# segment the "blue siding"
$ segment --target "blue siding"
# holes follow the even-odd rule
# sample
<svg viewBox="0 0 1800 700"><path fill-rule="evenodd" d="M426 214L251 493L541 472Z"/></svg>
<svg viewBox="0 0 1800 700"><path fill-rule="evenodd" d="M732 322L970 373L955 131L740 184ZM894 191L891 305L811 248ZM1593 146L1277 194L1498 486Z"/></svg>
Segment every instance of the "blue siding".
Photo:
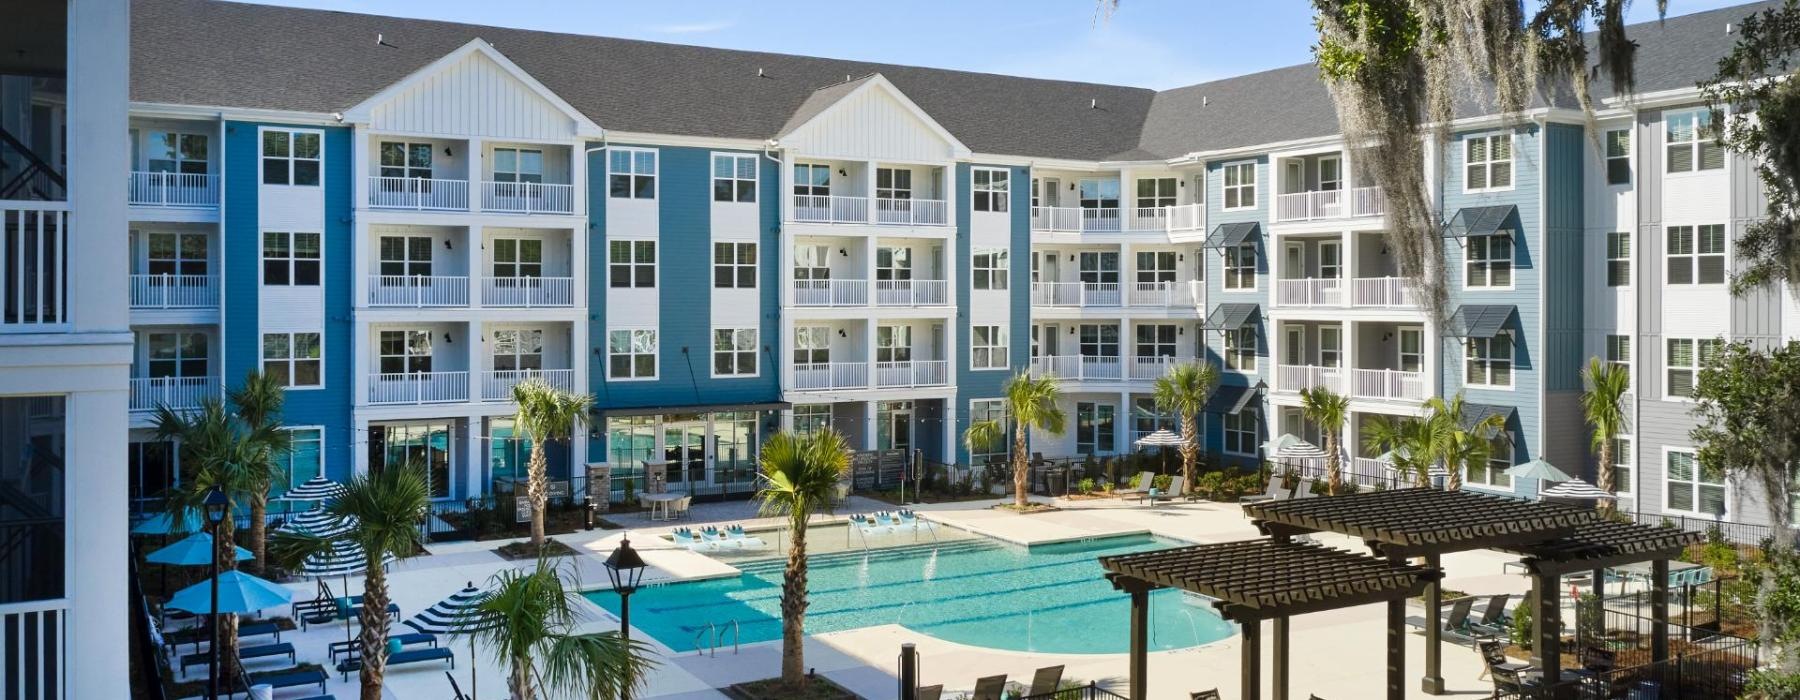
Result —
<svg viewBox="0 0 1800 700"><path fill-rule="evenodd" d="M1544 189L1545 219L1544 294L1546 391L1579 391L1583 388L1580 372L1583 363L1584 287L1583 241L1585 224L1583 175L1586 138L1582 127L1568 124L1549 124L1546 132Z"/></svg>
<svg viewBox="0 0 1800 700"><path fill-rule="evenodd" d="M1224 261L1222 251L1209 248L1200 252L1206 256L1206 280L1207 314L1223 303L1255 303L1261 311L1254 323L1257 334L1257 372L1252 373L1224 370L1222 334L1216 331L1202 331L1204 338L1203 359L1220 368L1220 386L1253 386L1259 381L1271 384L1270 330L1266 321L1273 278L1269 274L1270 249L1268 236L1270 203L1274 195L1270 161L1266 155L1249 158L1236 158L1207 162L1206 167L1206 187L1207 225L1210 230L1226 223L1255 222L1259 224L1259 234L1249 240L1257 246L1257 283L1254 291L1227 291L1223 289ZM1224 189L1223 167L1227 164L1240 163L1249 160L1256 161L1256 207L1223 211ZM1212 454L1223 455L1224 437L1223 417L1209 413L1201 416L1204 449ZM1268 438L1270 420L1263 402L1254 402L1250 405L1263 411L1263 429L1259 440ZM1234 458L1230 461L1248 466L1255 463L1254 458Z"/></svg>
<svg viewBox="0 0 1800 700"><path fill-rule="evenodd" d="M1029 368L1030 328L1031 321L1029 296L1030 276L1030 170L1026 167L1010 168L1011 199L1009 208L1011 273L1009 291L1009 372L970 371L969 342L972 337L970 310L972 295L971 164L960 163L955 166L956 198L952 204L957 212L956 242L953 246L957 278L956 298L959 341L954 351L954 373L957 392L949 412L954 422L948 423L958 437L955 457L957 462L968 463L969 456L960 436L971 422L970 401L1001 398L1002 386L1008 378ZM935 436L940 443L942 434Z"/></svg>

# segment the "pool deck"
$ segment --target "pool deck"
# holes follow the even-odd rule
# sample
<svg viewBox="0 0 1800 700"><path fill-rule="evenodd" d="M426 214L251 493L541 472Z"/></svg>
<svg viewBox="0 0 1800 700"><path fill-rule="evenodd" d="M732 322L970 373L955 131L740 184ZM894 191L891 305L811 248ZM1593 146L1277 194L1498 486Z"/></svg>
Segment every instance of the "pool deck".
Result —
<svg viewBox="0 0 1800 700"><path fill-rule="evenodd" d="M978 677L1002 673L1027 682L1035 668L1063 663L1066 677L1123 690L1127 658L1122 654L1065 655L1004 651L947 642L892 624L808 636L806 665L868 698L894 698L899 645L914 642L922 657L922 684L944 684L948 697L971 688ZM1236 505L1211 503L1144 505L1113 500L1058 501L1063 510L1027 515L988 508L1001 500L913 506L920 514L940 524L1023 545L1142 533L1198 543L1256 538L1258 534ZM1292 696L1314 694L1334 700L1383 697L1385 658L1383 606L1373 605L1292 618ZM628 529L581 532L555 536L582 553L566 560L584 589L606 589L603 561L627 534L651 567L644 581L661 583L736 575L736 567L663 540L671 525L628 515L615 518ZM716 657L694 652L677 655L655 640L648 640L661 655L638 698L696 700L726 697L713 688L775 675L779 668L779 640L720 650ZM505 561L492 552L505 541L433 544L429 555L397 562L389 576L393 597L408 617L470 583L481 586L499 570L530 563ZM1240 635L1200 647L1150 654L1151 698L1184 697L1190 691L1218 687L1226 698L1237 697ZM1529 588L1525 577L1501 572L1507 556L1485 551L1445 556L1446 587L1474 594L1523 593ZM442 662L389 669L387 695L394 698L447 697L450 689ZM1491 683L1477 678L1482 666L1474 650L1446 645L1442 662L1447 695L1491 693ZM696 504L694 518L680 525L740 522L751 528L778 524L776 519L759 519L747 504ZM307 661L324 662L327 642L345 639L341 623L283 635ZM480 677L480 697L504 698L504 669L483 649L473 665ZM1408 634L1408 674L1412 697L1433 697L1416 690L1424 653L1424 636ZM455 678L469 692L469 642L462 638L445 641L457 656ZM617 618L586 601L584 631L617 630ZM841 522L845 514L893 508L875 501L855 498L828 521ZM326 690L342 698L356 695L356 675L344 682L334 673ZM1364 552L1360 542L1337 536L1322 536L1324 543ZM291 582L297 600L314 597L313 582ZM281 666L283 661L249 664L251 671ZM278 693L277 699L310 696L296 689ZM350 578L351 590L360 590L360 580ZM329 583L341 590L342 578Z"/></svg>

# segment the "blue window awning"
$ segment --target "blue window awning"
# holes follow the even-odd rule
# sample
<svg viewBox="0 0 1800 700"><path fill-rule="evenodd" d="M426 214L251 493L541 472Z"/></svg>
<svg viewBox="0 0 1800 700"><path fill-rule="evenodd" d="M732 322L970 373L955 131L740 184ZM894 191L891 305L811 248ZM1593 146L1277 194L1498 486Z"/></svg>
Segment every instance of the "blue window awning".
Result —
<svg viewBox="0 0 1800 700"><path fill-rule="evenodd" d="M1238 414L1261 395L1265 385L1259 381L1255 386L1236 385L1222 385L1216 388L1204 408L1204 412L1226 415Z"/></svg>
<svg viewBox="0 0 1800 700"><path fill-rule="evenodd" d="M1456 309L1444 330L1445 336L1456 338L1492 338L1505 329L1507 323L1516 313L1517 309L1516 305L1462 305Z"/></svg>

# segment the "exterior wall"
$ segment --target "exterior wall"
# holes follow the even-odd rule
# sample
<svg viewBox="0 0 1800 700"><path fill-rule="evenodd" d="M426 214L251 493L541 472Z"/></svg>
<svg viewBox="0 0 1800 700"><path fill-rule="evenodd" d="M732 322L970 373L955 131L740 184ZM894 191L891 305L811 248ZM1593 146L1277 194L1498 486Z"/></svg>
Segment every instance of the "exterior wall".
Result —
<svg viewBox="0 0 1800 700"><path fill-rule="evenodd" d="M965 340L954 347L952 358L956 385L951 407L953 434L936 436L940 442L954 439L954 455L957 462L968 463L968 449L960 437L972 422L970 401L1001 398L1003 382L1015 374L1027 371L1030 366L1030 191L1031 170L1024 167L1009 167L1009 210L1004 216L991 212L973 212L971 204L971 164L960 163L955 166L955 200L952 205L956 218L955 263L958 335ZM974 247L997 247L1002 244L1009 249L1010 276L1005 309L977 309L971 271ZM997 322L1003 320L1009 331L1007 370L971 370L969 347L970 326L985 316ZM1049 436L1032 435L1033 449L1049 452L1038 443ZM994 292L981 292L991 303Z"/></svg>
<svg viewBox="0 0 1800 700"><path fill-rule="evenodd" d="M1273 386L1272 328L1267 320L1270 304L1270 291L1274 282L1270 269L1270 258L1275 252L1269 242L1269 214L1275 191L1273 174L1267 155L1210 161L1206 165L1206 216L1209 231L1224 223L1259 222L1259 234L1248 240L1257 246L1257 281L1255 290L1226 290L1223 286L1223 252L1218 250L1205 250L1206 260L1205 283L1208 313L1223 303L1253 303L1259 306L1259 316L1253 321L1257 336L1257 368L1255 372L1220 371L1220 386L1256 386L1259 382ZM1223 166L1246 161L1256 162L1256 206L1252 208L1223 210ZM1205 451L1223 455L1223 419L1215 413L1202 416ZM1202 358L1220 368L1224 366L1224 343L1222 334L1216 331L1203 331L1206 337ZM1249 404L1261 412L1263 428L1261 439L1270 438L1272 408L1266 401ZM1256 460L1245 458L1228 458L1232 462L1247 465L1254 464Z"/></svg>
<svg viewBox="0 0 1800 700"><path fill-rule="evenodd" d="M573 136L576 129L574 120L524 84L492 59L479 52L471 52L458 61L441 69L371 111L371 125L375 130L427 134L496 136L542 140L563 140Z"/></svg>
<svg viewBox="0 0 1800 700"><path fill-rule="evenodd" d="M1585 216L1584 155L1588 139L1582 126L1554 123L1546 125L1543 146L1543 292L1538 300L1543 310L1544 383L1541 432L1543 436L1542 454L1548 461L1576 471L1586 462L1588 441L1579 402L1583 387L1581 369L1585 363L1584 346L1585 278L1588 268L1583 257Z"/></svg>

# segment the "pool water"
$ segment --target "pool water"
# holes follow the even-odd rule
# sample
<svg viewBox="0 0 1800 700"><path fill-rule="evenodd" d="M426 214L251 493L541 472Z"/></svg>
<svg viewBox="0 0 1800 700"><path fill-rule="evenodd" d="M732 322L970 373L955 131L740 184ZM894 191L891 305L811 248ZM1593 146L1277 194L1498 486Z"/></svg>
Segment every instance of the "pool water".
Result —
<svg viewBox="0 0 1800 700"><path fill-rule="evenodd" d="M1125 653L1128 648L1128 596L1106 582L1096 557L1179 546L1183 543L1143 534L1022 547L983 537L948 543L809 556L808 633L831 632L891 623L947 641L1005 650L1051 653ZM710 623L722 626L736 620L742 645L781 638L780 592L783 558L741 564L741 576L648 587L633 595L633 624L679 653L708 645L696 639ZM1218 641L1233 633L1233 627L1219 618L1209 602L1171 589L1152 593L1150 646L1154 651L1182 648ZM589 599L616 615L619 597L605 590L586 593Z"/></svg>

